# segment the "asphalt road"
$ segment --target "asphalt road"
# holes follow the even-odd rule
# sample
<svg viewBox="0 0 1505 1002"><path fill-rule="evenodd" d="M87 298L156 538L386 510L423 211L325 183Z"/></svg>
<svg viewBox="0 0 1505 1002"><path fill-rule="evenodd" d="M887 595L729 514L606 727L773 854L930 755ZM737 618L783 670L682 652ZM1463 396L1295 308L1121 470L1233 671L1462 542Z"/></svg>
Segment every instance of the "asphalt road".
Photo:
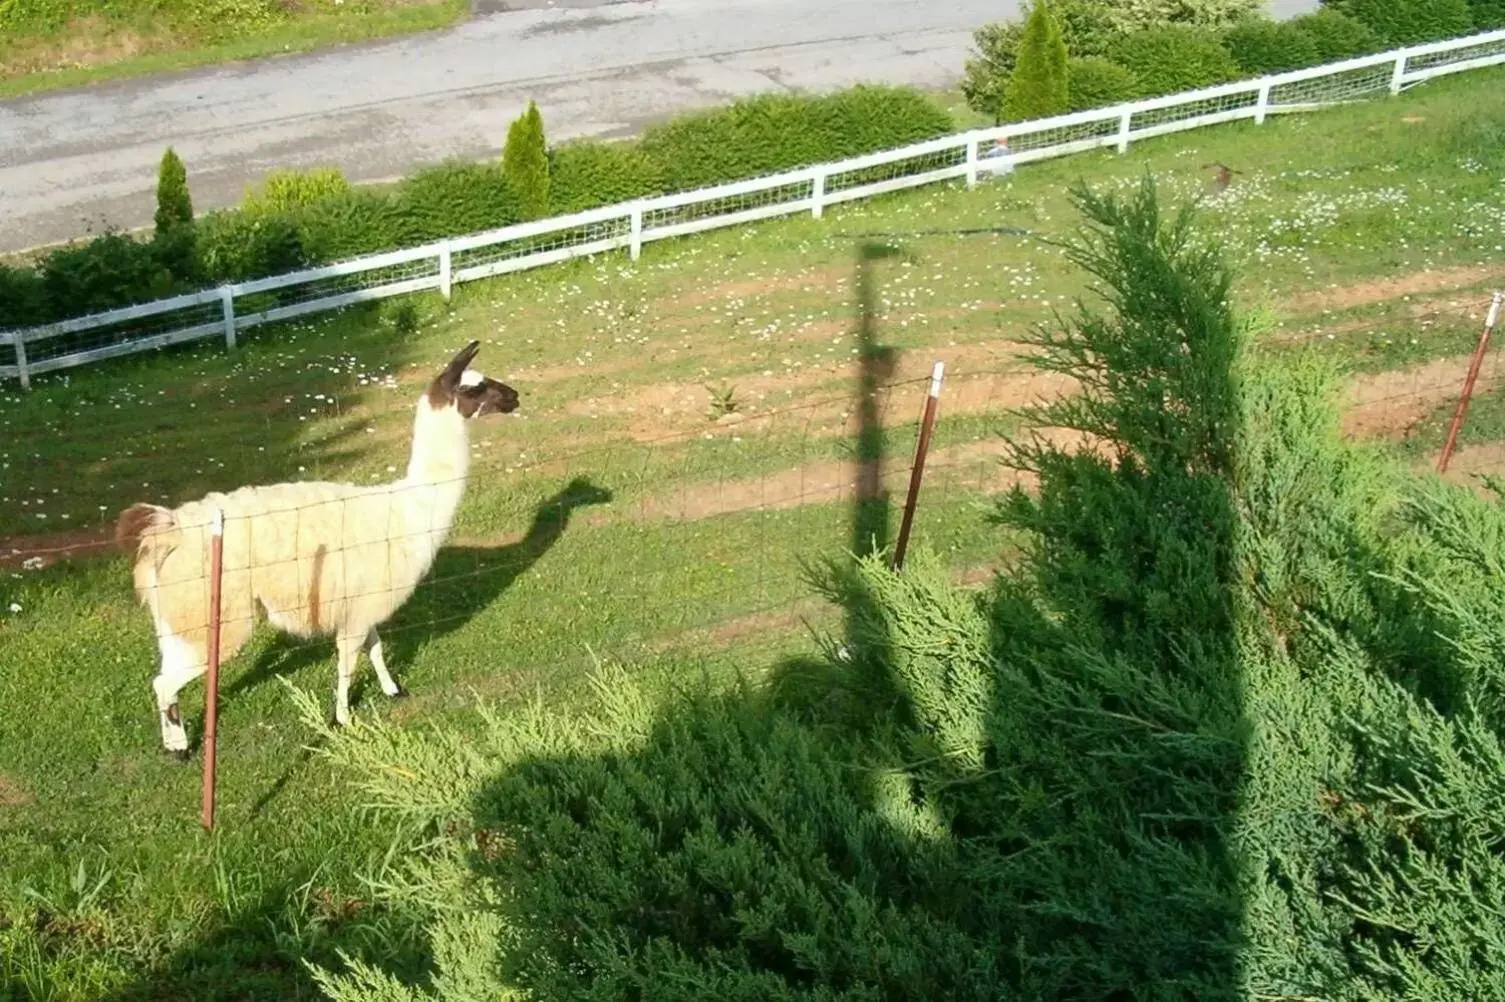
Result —
<svg viewBox="0 0 1505 1002"><path fill-rule="evenodd" d="M480 15L451 31L0 102L0 252L70 239L107 226L131 228L151 222L156 167L164 147L171 143L186 160L195 207L201 210L235 203L247 185L274 167L337 164L354 181L394 177L449 156L478 157L498 154L508 124L532 98L539 103L550 139L629 134L655 119L751 93L788 88L826 89L865 81L946 87L958 78L975 27L1015 12L1012 0L479 0ZM1283 17L1316 7L1316 0L1270 0L1274 13Z"/></svg>

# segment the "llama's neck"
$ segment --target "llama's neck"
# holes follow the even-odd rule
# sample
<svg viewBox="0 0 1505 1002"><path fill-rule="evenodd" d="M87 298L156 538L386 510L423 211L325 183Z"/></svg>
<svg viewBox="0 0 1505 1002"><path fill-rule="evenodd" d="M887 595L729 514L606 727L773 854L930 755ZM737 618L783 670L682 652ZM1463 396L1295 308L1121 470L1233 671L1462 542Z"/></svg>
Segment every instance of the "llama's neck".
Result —
<svg viewBox="0 0 1505 1002"><path fill-rule="evenodd" d="M453 407L433 411L425 400L420 400L414 422L411 455L403 485L412 487L421 486L433 488L421 493L433 506L433 525L448 527L464 493L470 456L467 424Z"/></svg>

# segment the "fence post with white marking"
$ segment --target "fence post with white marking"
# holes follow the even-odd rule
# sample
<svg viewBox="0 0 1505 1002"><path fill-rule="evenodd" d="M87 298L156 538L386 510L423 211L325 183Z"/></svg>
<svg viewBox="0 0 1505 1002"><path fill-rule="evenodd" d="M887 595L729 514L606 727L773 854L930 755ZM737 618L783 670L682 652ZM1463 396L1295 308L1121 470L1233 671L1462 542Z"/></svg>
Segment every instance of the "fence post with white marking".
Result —
<svg viewBox="0 0 1505 1002"><path fill-rule="evenodd" d="M29 367L26 351L25 340L25 331L17 329L10 336L13 344L16 368L20 385L23 390L29 390L31 385Z"/></svg>
<svg viewBox="0 0 1505 1002"><path fill-rule="evenodd" d="M233 286L226 284L219 289L221 305L224 336L227 349L233 350L236 346L236 330L234 306L234 295Z"/></svg>
<svg viewBox="0 0 1505 1002"><path fill-rule="evenodd" d="M639 204L632 207L630 213L630 230L629 241L630 259L636 261L640 258L642 247L643 219L643 208Z"/></svg>
<svg viewBox="0 0 1505 1002"><path fill-rule="evenodd" d="M440 248L439 255L439 289L443 298L446 302L450 301L452 293L452 254L449 243L445 242Z"/></svg>
<svg viewBox="0 0 1505 1002"><path fill-rule="evenodd" d="M824 170L816 170L813 176L812 187L812 216L818 219L822 217L824 204L827 175Z"/></svg>

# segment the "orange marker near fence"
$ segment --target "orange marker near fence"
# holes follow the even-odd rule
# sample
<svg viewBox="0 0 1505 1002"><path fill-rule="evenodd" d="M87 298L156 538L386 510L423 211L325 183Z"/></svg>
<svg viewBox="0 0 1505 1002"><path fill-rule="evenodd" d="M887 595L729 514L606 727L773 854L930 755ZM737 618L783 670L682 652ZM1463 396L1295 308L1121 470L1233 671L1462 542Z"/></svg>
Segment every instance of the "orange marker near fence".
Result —
<svg viewBox="0 0 1505 1002"><path fill-rule="evenodd" d="M1473 354L1457 408L1453 417L1437 466L1438 473L1445 473L1455 447L1458 434L1461 430L1474 388L1491 335L1499 319L1502 304L1505 300L1505 292L1496 291L1493 297L1478 344Z"/></svg>

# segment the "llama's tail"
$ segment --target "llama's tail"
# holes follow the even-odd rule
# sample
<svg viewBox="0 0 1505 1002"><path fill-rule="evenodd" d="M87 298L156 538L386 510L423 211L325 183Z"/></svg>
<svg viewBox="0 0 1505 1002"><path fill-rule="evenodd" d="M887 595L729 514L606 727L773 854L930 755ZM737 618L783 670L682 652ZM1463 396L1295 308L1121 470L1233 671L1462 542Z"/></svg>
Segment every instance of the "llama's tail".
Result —
<svg viewBox="0 0 1505 1002"><path fill-rule="evenodd" d="M117 519L115 537L117 545L133 555L133 564L135 588L138 599L145 601L147 589L155 580L156 574L165 559L178 545L181 534L173 512L165 507L144 503L137 503L124 510Z"/></svg>

